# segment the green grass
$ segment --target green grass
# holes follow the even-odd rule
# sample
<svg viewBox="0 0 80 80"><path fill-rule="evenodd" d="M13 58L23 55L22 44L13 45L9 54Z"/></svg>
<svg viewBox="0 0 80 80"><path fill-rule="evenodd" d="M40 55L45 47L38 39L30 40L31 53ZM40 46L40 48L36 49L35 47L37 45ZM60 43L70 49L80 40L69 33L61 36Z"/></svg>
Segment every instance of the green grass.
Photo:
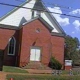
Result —
<svg viewBox="0 0 80 80"><path fill-rule="evenodd" d="M62 73L62 75L69 75L70 71L69 73L69 70L63 70ZM80 72L74 71L75 70L72 71L73 75L80 75Z"/></svg>
<svg viewBox="0 0 80 80"><path fill-rule="evenodd" d="M23 70L17 67L5 66L3 66L3 71L5 72L18 73L29 73L25 70Z"/></svg>
<svg viewBox="0 0 80 80"><path fill-rule="evenodd" d="M80 80L80 76L58 76L48 75L42 76L44 75L13 75L9 74L6 76L7 80L11 80L9 79L12 78L15 80Z"/></svg>

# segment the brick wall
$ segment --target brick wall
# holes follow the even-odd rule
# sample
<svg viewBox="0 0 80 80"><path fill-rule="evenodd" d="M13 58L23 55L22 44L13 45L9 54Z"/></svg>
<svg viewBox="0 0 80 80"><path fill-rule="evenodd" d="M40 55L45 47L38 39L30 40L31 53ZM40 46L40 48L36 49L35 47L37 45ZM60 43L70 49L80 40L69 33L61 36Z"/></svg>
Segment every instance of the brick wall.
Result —
<svg viewBox="0 0 80 80"><path fill-rule="evenodd" d="M64 64L64 38L62 37L54 36L53 35L51 39L52 47L52 56L56 58L54 59L57 59L63 66Z"/></svg>
<svg viewBox="0 0 80 80"><path fill-rule="evenodd" d="M24 66L26 63L30 62L30 47L33 46L34 43L34 47L35 46L41 47L41 62L45 64L48 64L50 59L50 42L51 36L49 31L45 26L43 23L38 20L36 20L32 22L24 26L23 26L22 41L21 49L20 62L20 66ZM36 32L36 29L40 29L40 32Z"/></svg>
<svg viewBox="0 0 80 80"><path fill-rule="evenodd" d="M8 46L9 39L15 34L15 30L5 29L0 29L0 49L4 50L4 58L3 63L6 65L14 65L15 63L15 56L11 56L7 55L8 53L7 49L8 50L7 44Z"/></svg>
<svg viewBox="0 0 80 80"><path fill-rule="evenodd" d="M13 34L14 36L15 31L13 30L5 29L1 29L0 27L0 49L5 49L7 45L9 39Z"/></svg>
<svg viewBox="0 0 80 80"><path fill-rule="evenodd" d="M37 19L38 20L35 20L25 25L18 31L6 29L0 29L0 49L3 49L4 51L4 63L7 65L12 65L19 64L20 67L24 66L30 62L30 50L31 46L36 46L41 48L41 58L40 60L43 64L48 65L49 61L50 61L51 55L55 57L55 58L61 62L61 64L64 64L64 38L62 37L55 36L51 36L51 35L50 31L46 28L46 24L45 26L41 21ZM13 35L16 39L16 49L15 56L8 56L7 53L7 46L9 38L12 37Z"/></svg>
<svg viewBox="0 0 80 80"><path fill-rule="evenodd" d="M72 66L65 66L65 70L70 70L71 69L72 71Z"/></svg>
<svg viewBox="0 0 80 80"><path fill-rule="evenodd" d="M47 28L46 29L46 25L44 25L41 21L37 20L36 20L34 21L33 21L23 26L22 41L21 48L20 63L19 65L21 66L25 66L29 61L30 63L30 47L33 46L34 41L35 42L34 46L38 46L41 47L41 62L46 65L48 65L49 61L50 61L51 55L55 57L56 59L60 61L63 66L64 62L64 38L63 37L51 36L51 34ZM40 29L40 32L38 33L37 34L36 29Z"/></svg>

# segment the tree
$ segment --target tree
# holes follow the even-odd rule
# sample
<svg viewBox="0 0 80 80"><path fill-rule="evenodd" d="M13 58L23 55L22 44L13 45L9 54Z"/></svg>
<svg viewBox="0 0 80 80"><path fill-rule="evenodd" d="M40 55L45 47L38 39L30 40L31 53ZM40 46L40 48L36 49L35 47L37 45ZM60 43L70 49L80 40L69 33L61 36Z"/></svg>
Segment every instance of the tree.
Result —
<svg viewBox="0 0 80 80"><path fill-rule="evenodd" d="M79 47L80 43L78 39L79 38L74 37L76 38L72 38L71 36L67 35L65 38L65 59L72 59L74 61L78 59L78 50L77 50Z"/></svg>

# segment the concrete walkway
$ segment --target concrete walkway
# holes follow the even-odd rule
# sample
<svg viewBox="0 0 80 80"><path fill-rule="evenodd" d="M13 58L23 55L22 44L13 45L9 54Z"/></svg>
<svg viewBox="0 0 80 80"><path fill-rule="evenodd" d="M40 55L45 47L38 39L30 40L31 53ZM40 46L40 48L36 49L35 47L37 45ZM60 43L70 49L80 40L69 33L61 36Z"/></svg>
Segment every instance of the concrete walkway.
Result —
<svg viewBox="0 0 80 80"><path fill-rule="evenodd" d="M52 70L45 70L33 69L25 69L31 74L52 74Z"/></svg>
<svg viewBox="0 0 80 80"><path fill-rule="evenodd" d="M0 80L6 80L6 77L7 73L5 72L0 72Z"/></svg>

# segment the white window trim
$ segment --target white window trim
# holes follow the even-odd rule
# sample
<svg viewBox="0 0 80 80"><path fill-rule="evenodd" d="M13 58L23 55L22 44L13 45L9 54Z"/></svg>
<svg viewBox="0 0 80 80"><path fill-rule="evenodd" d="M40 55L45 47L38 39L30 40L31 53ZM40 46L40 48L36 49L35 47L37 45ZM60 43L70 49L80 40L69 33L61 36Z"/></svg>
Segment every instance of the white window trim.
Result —
<svg viewBox="0 0 80 80"><path fill-rule="evenodd" d="M14 37L11 38L9 39L8 48L8 55L13 55L11 56L15 55L15 51L16 41ZM14 50L13 54L9 54L9 50L10 40L13 38L14 40Z"/></svg>

